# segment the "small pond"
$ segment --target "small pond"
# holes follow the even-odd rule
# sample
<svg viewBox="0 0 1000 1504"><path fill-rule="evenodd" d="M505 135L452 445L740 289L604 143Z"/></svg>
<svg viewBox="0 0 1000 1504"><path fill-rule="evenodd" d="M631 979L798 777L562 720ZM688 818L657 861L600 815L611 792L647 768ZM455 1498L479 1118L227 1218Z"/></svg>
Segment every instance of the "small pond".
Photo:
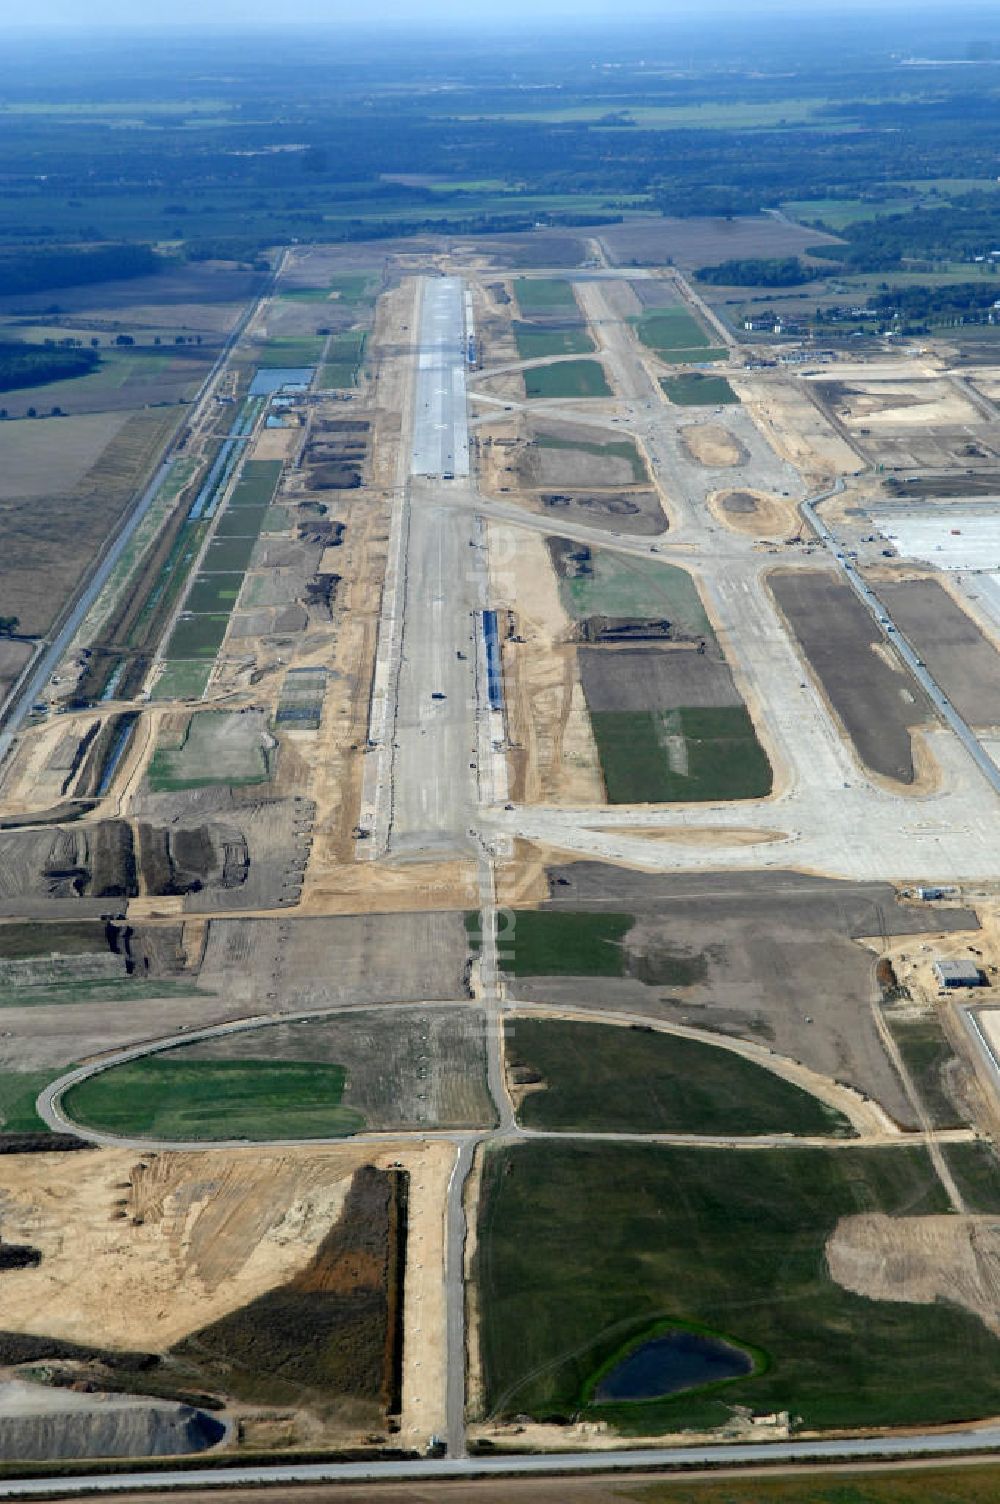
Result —
<svg viewBox="0 0 1000 1504"><path fill-rule="evenodd" d="M744 1376L753 1372L754 1362L750 1354L718 1337L676 1329L651 1337L633 1349L600 1379L593 1393L593 1401L597 1403L649 1400L718 1381Z"/></svg>

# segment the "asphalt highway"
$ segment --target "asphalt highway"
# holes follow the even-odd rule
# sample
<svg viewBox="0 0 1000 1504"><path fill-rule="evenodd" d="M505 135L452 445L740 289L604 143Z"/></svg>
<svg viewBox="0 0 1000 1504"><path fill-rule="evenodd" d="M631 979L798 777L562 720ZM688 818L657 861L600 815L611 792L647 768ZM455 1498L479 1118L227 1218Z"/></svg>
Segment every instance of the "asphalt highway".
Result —
<svg viewBox="0 0 1000 1504"><path fill-rule="evenodd" d="M410 1479L424 1483L437 1479L491 1477L506 1475L542 1476L563 1473L602 1473L660 1469L688 1469L745 1464L842 1461L848 1458L875 1459L984 1455L1000 1449L1000 1425L973 1429L824 1440L806 1440L606 1451L371 1462L183 1469L80 1478L0 1480L0 1498L52 1497L54 1487L63 1495L109 1494L145 1488L219 1488L252 1484L397 1481Z"/></svg>

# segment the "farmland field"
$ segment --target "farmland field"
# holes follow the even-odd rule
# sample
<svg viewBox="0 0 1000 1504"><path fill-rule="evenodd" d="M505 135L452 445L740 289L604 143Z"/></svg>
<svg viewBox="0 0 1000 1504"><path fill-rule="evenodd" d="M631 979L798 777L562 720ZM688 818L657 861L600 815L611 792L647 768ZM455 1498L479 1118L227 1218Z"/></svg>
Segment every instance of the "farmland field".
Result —
<svg viewBox="0 0 1000 1504"><path fill-rule="evenodd" d="M760 1413L788 1409L808 1428L948 1422L995 1414L1000 1404L999 1342L975 1316L941 1304L884 1303L855 1295L835 1284L826 1269L825 1244L840 1218L862 1209L915 1216L946 1211L947 1201L923 1149L731 1151L548 1143L492 1151L487 1155L480 1209L477 1267L486 1407L488 1414L570 1415L581 1408L590 1379L608 1360L663 1319L696 1323L764 1354L764 1372L711 1389L640 1403L591 1406L584 1412L623 1431L643 1433L722 1424L737 1403Z"/></svg>
<svg viewBox="0 0 1000 1504"><path fill-rule="evenodd" d="M519 1070L527 1072L526 1080L542 1079L542 1089L533 1086L521 1103L518 1120L526 1127L559 1130L666 1133L670 1132L742 1135L773 1132L850 1135L846 1119L794 1085L727 1050L685 1038L643 1029L518 1017L506 1023L506 1057L516 1082Z"/></svg>
<svg viewBox="0 0 1000 1504"><path fill-rule="evenodd" d="M769 762L756 737L749 714L743 706L681 707L668 711L608 711L591 713L591 722L610 803L656 803L763 798L770 793L772 778Z"/></svg>
<svg viewBox="0 0 1000 1504"><path fill-rule="evenodd" d="M561 361L555 364L528 369L523 374L526 397L530 399L589 398L610 397L612 392L605 375L603 366L598 361L581 359Z"/></svg>
<svg viewBox="0 0 1000 1504"><path fill-rule="evenodd" d="M660 378L660 384L668 399L677 406L713 406L738 404L740 400L726 379L720 376L707 376L696 373L686 375Z"/></svg>

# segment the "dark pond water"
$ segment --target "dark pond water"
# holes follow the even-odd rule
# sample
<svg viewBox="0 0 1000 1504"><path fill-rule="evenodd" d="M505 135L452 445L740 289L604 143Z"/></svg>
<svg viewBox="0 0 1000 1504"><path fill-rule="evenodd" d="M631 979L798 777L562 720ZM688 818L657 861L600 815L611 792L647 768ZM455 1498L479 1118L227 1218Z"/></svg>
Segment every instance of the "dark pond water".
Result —
<svg viewBox="0 0 1000 1504"><path fill-rule="evenodd" d="M701 1385L748 1374L753 1371L753 1361L747 1353L718 1338L677 1330L649 1339L626 1355L599 1383L593 1397L598 1402L641 1400L657 1398Z"/></svg>

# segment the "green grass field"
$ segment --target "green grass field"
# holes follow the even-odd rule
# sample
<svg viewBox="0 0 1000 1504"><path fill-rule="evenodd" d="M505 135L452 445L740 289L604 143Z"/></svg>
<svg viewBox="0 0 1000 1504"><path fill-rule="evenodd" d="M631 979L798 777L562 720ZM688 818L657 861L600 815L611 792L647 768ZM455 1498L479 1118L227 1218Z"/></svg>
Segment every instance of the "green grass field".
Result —
<svg viewBox="0 0 1000 1504"><path fill-rule="evenodd" d="M942 1151L969 1212L993 1215L1000 1212L1000 1162L992 1145L983 1141L943 1146Z"/></svg>
<svg viewBox="0 0 1000 1504"><path fill-rule="evenodd" d="M634 916L622 913L595 913L552 911L519 910L499 939L502 968L514 975L580 975L614 977L624 975L624 954L621 942L634 923ZM467 916L466 927L471 937L478 934L480 918L477 912Z"/></svg>
<svg viewBox="0 0 1000 1504"><path fill-rule="evenodd" d="M525 1067L545 1080L545 1090L531 1090L522 1103L518 1117L523 1126L561 1131L668 1132L745 1135L774 1132L814 1135L852 1136L848 1120L799 1088L726 1049L644 1029L519 1017L506 1024L506 1052L509 1063Z"/></svg>
<svg viewBox="0 0 1000 1504"><path fill-rule="evenodd" d="M249 564L256 544L256 537L231 537L219 539L213 538L206 551L203 562L203 569L208 572L232 572L245 570Z"/></svg>
<svg viewBox="0 0 1000 1504"><path fill-rule="evenodd" d="M946 1423L993 1415L1000 1409L1000 1343L978 1319L951 1306L875 1302L834 1285L827 1272L824 1247L839 1218L866 1209L911 1216L947 1212L947 1202L924 1149L722 1150L546 1142L487 1152L480 1205L477 1270L486 1407L490 1414L572 1415L579 1410L590 1379L609 1359L662 1320L697 1323L767 1355L767 1371L725 1385L717 1396L710 1388L643 1403L599 1406L587 1413L629 1433L720 1425L740 1403L759 1413L788 1409L807 1428Z"/></svg>
<svg viewBox="0 0 1000 1504"><path fill-rule="evenodd" d="M195 699L201 698L207 686L213 664L194 660L179 660L166 663L152 690L152 700Z"/></svg>
<svg viewBox="0 0 1000 1504"><path fill-rule="evenodd" d="M713 406L738 404L740 400L725 377L703 375L698 372L672 377L660 378L660 385L669 400L675 405L690 406Z"/></svg>
<svg viewBox="0 0 1000 1504"><path fill-rule="evenodd" d="M956 1107L945 1092L942 1074L943 1069L954 1057L954 1052L936 1016L909 1019L893 1017L891 1011L887 1015L887 1021L908 1070L935 1127L963 1126L969 1120Z"/></svg>
<svg viewBox="0 0 1000 1504"><path fill-rule="evenodd" d="M728 359L729 353L724 347L707 347L702 349L686 349L657 351L659 360L669 365L702 364L723 361Z"/></svg>
<svg viewBox="0 0 1000 1504"><path fill-rule="evenodd" d="M241 473L227 507L241 507L245 506L260 507L267 506L271 501L281 473L282 465L280 461L263 461L247 460L242 467Z"/></svg>
<svg viewBox="0 0 1000 1504"><path fill-rule="evenodd" d="M584 329L579 327L569 327L562 329L551 329L518 321L512 325L519 355L522 361L552 356L592 353L595 348L593 341Z"/></svg>
<svg viewBox="0 0 1000 1504"><path fill-rule="evenodd" d="M51 980L32 985L0 986L0 1008L44 1006L57 1007L114 1003L126 1008L137 1002L160 1000L174 996L188 998L196 995L192 983L168 980L144 981L133 976L120 975L107 978L73 979L63 981Z"/></svg>
<svg viewBox="0 0 1000 1504"><path fill-rule="evenodd" d="M178 621L171 635L164 656L169 659L214 658L225 636L229 620L229 614L202 614Z"/></svg>
<svg viewBox="0 0 1000 1504"><path fill-rule="evenodd" d="M654 309L637 320L636 327L640 340L649 348L659 353L673 351L691 351L708 348L711 342L708 333L700 321L685 307L678 305Z"/></svg>
<svg viewBox="0 0 1000 1504"><path fill-rule="evenodd" d="M534 314L573 314L579 316L579 311L571 283L563 279L545 278L517 278L514 282L514 291L518 306L525 317Z"/></svg>
<svg viewBox="0 0 1000 1504"><path fill-rule="evenodd" d="M946 1468L915 1465L911 1471L902 1470L861 1472L852 1467L848 1473L826 1472L816 1467L792 1477L764 1477L757 1475L741 1480L731 1477L724 1480L684 1480L630 1485L627 1497L631 1504L994 1504L1000 1496L1000 1466L990 1462Z"/></svg>
<svg viewBox="0 0 1000 1504"><path fill-rule="evenodd" d="M104 923L97 921L74 921L47 923L32 922L0 924L0 960L16 960L53 954L66 955L102 953L108 949Z"/></svg>
<svg viewBox="0 0 1000 1504"><path fill-rule="evenodd" d="M227 506L218 521L215 534L216 538L251 536L255 538L259 533L265 515L268 509L267 504L252 505L245 503L233 506ZM186 609L192 609L187 602Z"/></svg>
<svg viewBox="0 0 1000 1504"><path fill-rule="evenodd" d="M566 360L552 365L532 368L523 372L522 378L524 383L526 397L530 399L584 398L596 398L612 396L612 392L605 375L603 366L596 360Z"/></svg>
<svg viewBox="0 0 1000 1504"><path fill-rule="evenodd" d="M170 792L219 784L230 786L245 786L269 781L271 768L257 729L236 713L207 711L190 717L185 732L175 745L165 745L162 734L146 773L152 792Z"/></svg>
<svg viewBox="0 0 1000 1504"><path fill-rule="evenodd" d="M72 1088L63 1099L66 1115L82 1124L118 1134L193 1140L344 1137L365 1126L362 1115L341 1105L346 1074L340 1066L275 1060L181 1061L173 1051L113 1068Z"/></svg>
<svg viewBox="0 0 1000 1504"><path fill-rule="evenodd" d="M196 613L230 611L238 597L244 576L242 572L233 572L226 574L198 575L192 583L185 603L186 609Z"/></svg>
<svg viewBox="0 0 1000 1504"><path fill-rule="evenodd" d="M0 1071L0 1133L22 1133L49 1132L48 1127L36 1113L35 1103L39 1093L53 1079L54 1071L34 1072L19 1072L5 1069Z"/></svg>
<svg viewBox="0 0 1000 1504"><path fill-rule="evenodd" d="M772 781L771 767L756 737L751 718L743 706L707 708L680 707L670 711L630 711L592 712L590 718L610 803L657 803L762 798L770 792Z"/></svg>
<svg viewBox="0 0 1000 1504"><path fill-rule="evenodd" d="M710 625L691 574L675 566L594 549L590 556L591 573L559 580L560 597L565 608L574 619L582 620L595 615L649 617L667 617L683 632L692 636L712 637Z"/></svg>
<svg viewBox="0 0 1000 1504"><path fill-rule="evenodd" d="M357 378L364 355L367 338L366 331L353 331L331 337L318 380L319 387L323 389L348 389L357 385Z"/></svg>
<svg viewBox="0 0 1000 1504"><path fill-rule="evenodd" d="M268 339L264 345L254 349L254 363L261 368L303 368L318 365L322 358L326 340L324 336L299 336Z"/></svg>
<svg viewBox="0 0 1000 1504"><path fill-rule="evenodd" d="M649 479L646 467L633 441L629 440L598 443L556 437L548 435L538 435L534 441L539 448L580 452L592 455L599 458L606 457L621 458L628 462L632 469L632 479L634 484L643 484Z"/></svg>

